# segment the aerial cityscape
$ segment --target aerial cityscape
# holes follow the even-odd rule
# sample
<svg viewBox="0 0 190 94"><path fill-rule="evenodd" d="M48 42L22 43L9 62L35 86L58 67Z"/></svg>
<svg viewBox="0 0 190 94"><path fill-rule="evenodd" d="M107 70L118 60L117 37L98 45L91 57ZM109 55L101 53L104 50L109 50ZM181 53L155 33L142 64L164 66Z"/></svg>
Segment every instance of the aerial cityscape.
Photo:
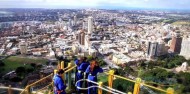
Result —
<svg viewBox="0 0 190 94"><path fill-rule="evenodd" d="M167 0L144 0L140 1L136 0L109 0L92 0L88 2L87 0L72 0L68 1L62 0L14 0L2 0L0 3L0 94L85 94L107 94L106 92L117 94L190 94L190 10L190 1L186 0L179 2L176 0L171 1ZM64 83L65 87L61 93L55 92L54 87L58 88L55 79L59 79L60 74L62 78L61 83ZM85 70L80 69L82 66L81 62L84 62ZM94 76L96 80L91 80L89 76ZM96 74L91 73L95 67ZM95 88L85 88L91 86L98 86ZM85 84L79 81L84 80ZM82 75L82 78L78 77L78 75Z"/></svg>

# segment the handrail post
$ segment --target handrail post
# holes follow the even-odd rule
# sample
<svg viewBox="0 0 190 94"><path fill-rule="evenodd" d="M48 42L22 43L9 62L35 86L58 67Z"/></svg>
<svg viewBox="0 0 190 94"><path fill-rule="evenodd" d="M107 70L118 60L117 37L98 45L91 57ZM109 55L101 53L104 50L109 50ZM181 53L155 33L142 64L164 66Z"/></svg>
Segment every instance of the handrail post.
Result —
<svg viewBox="0 0 190 94"><path fill-rule="evenodd" d="M30 87L28 85L26 88L26 94L30 94Z"/></svg>
<svg viewBox="0 0 190 94"><path fill-rule="evenodd" d="M129 94L133 94L130 92L126 93Z"/></svg>
<svg viewBox="0 0 190 94"><path fill-rule="evenodd" d="M64 61L61 61L61 69L65 70L64 69Z"/></svg>
<svg viewBox="0 0 190 94"><path fill-rule="evenodd" d="M110 70L109 73L108 81L108 85L111 89L113 85L113 83L114 71L115 70ZM110 94L109 92L108 94Z"/></svg>
<svg viewBox="0 0 190 94"><path fill-rule="evenodd" d="M98 88L98 94L102 94L102 89L101 88ZM99 87L102 87L103 86L103 82L100 82L98 83Z"/></svg>
<svg viewBox="0 0 190 94"><path fill-rule="evenodd" d="M140 87L141 79L142 78L136 78L136 82L135 82L133 94L139 94Z"/></svg>
<svg viewBox="0 0 190 94"><path fill-rule="evenodd" d="M69 71L68 74L68 88L70 91L71 87L71 71ZM68 68L72 67L71 66L71 63L68 63Z"/></svg>
<svg viewBox="0 0 190 94"><path fill-rule="evenodd" d="M64 70L64 61L61 61L60 68ZM64 82L65 80L65 75L62 75L62 78Z"/></svg>
<svg viewBox="0 0 190 94"><path fill-rule="evenodd" d="M174 89L172 88L168 88L167 90L167 94L174 94Z"/></svg>
<svg viewBox="0 0 190 94"><path fill-rule="evenodd" d="M54 75L56 75L58 70L55 69L54 71Z"/></svg>
<svg viewBox="0 0 190 94"><path fill-rule="evenodd" d="M61 69L61 65L59 61L58 61L57 65L57 69Z"/></svg>
<svg viewBox="0 0 190 94"><path fill-rule="evenodd" d="M8 92L8 94L12 94L11 85L9 85Z"/></svg>

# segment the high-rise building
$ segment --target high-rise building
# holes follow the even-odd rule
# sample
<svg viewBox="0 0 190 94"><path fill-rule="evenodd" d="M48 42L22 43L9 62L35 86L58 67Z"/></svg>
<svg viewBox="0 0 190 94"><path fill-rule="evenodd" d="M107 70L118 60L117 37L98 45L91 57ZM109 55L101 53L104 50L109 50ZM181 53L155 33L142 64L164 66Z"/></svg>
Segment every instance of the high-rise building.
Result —
<svg viewBox="0 0 190 94"><path fill-rule="evenodd" d="M186 59L190 59L190 54L189 56L190 53L190 49L189 51L190 45L190 38L183 38L182 42L180 55L184 56Z"/></svg>
<svg viewBox="0 0 190 94"><path fill-rule="evenodd" d="M85 45L85 33L82 29L81 31L79 31L77 39L78 39L79 44L84 45Z"/></svg>
<svg viewBox="0 0 190 94"><path fill-rule="evenodd" d="M81 43L81 36L79 32L78 34L78 41L80 45Z"/></svg>
<svg viewBox="0 0 190 94"><path fill-rule="evenodd" d="M69 19L68 24L69 27L73 26L72 25L72 21L73 20Z"/></svg>
<svg viewBox="0 0 190 94"><path fill-rule="evenodd" d="M148 58L154 58L157 54L158 42L148 42L147 54Z"/></svg>
<svg viewBox="0 0 190 94"><path fill-rule="evenodd" d="M21 54L27 54L27 46L26 42L23 41L19 43L19 46Z"/></svg>
<svg viewBox="0 0 190 94"><path fill-rule="evenodd" d="M77 16L74 16L73 22L74 20L73 24L76 25L77 23Z"/></svg>
<svg viewBox="0 0 190 94"><path fill-rule="evenodd" d="M156 56L159 56L167 54L168 52L169 47L165 46L165 43L163 42L159 42L158 45L157 50L156 54L157 52Z"/></svg>
<svg viewBox="0 0 190 94"><path fill-rule="evenodd" d="M81 32L81 45L85 45L85 33L83 32Z"/></svg>
<svg viewBox="0 0 190 94"><path fill-rule="evenodd" d="M179 32L175 33L172 37L172 39L169 51L173 53L180 53L181 47L182 39Z"/></svg>
<svg viewBox="0 0 190 94"><path fill-rule="evenodd" d="M93 17L88 17L88 34L91 34L93 31Z"/></svg>

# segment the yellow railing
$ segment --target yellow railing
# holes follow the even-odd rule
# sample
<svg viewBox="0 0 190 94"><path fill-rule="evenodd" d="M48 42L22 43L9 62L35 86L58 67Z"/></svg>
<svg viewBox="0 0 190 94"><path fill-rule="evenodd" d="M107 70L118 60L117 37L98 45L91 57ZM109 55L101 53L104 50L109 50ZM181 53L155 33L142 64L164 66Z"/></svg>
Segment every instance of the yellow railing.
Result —
<svg viewBox="0 0 190 94"><path fill-rule="evenodd" d="M42 82L48 78L52 78L53 77L53 73L49 75L31 84L26 86L26 88L19 94L30 94L31 91L30 90L31 87L34 86L39 83Z"/></svg>
<svg viewBox="0 0 190 94"><path fill-rule="evenodd" d="M134 90L127 93L130 94L139 94L140 92L140 87L143 86L150 88L154 90L168 94L174 94L174 90L171 88L169 88L166 90L159 88L143 83L140 78L136 78L136 80L132 80L128 78L117 75L114 75L114 71L112 70L108 71L110 72L106 72L104 73L108 75L108 86L107 88L111 90L113 89L113 86L114 78L119 79L117 78L121 79L134 83L133 89ZM65 74L68 73L68 89L71 89L71 72L75 67L76 69L76 65L72 66L70 62L66 68L64 68L64 62L60 62L62 63L60 65L62 69L66 69ZM20 93L23 94L26 90L26 94L30 94L30 90L29 89L30 87L51 76L53 76L53 74L51 74L35 82L34 83L27 86L26 87L23 92ZM98 94L102 94L103 84L104 83L100 82L96 84L98 85L99 88L98 91ZM42 89L43 90L47 87L53 85L53 83L50 84L41 89L37 90L39 93ZM53 71L56 73L57 71L58 70ZM131 93L132 92L134 93Z"/></svg>
<svg viewBox="0 0 190 94"><path fill-rule="evenodd" d="M53 73L35 82L31 84L26 86L25 89L19 94L31 94L30 88L41 82L42 82L48 78L51 78L52 80L53 76L57 71L58 70L54 70L54 74ZM66 70L64 73L64 74L68 73L71 77L70 72L70 71L74 69L76 66L74 65L73 67L71 63L70 62L66 68L64 68L64 62L61 62L61 64L58 64L58 68L60 68ZM40 89L35 92L43 92L41 91L45 89L49 86L53 86L53 82L51 82L51 83L41 89ZM71 82L70 84L71 80L70 82L68 81L69 82L69 86L67 87L71 88Z"/></svg>
<svg viewBox="0 0 190 94"><path fill-rule="evenodd" d="M0 86L0 89L8 91L7 92L7 94L13 94L13 91L23 91L23 89L17 88L10 87L12 86L10 84L9 87Z"/></svg>
<svg viewBox="0 0 190 94"><path fill-rule="evenodd" d="M158 91L168 94L174 94L174 89L170 88L169 88L166 90L159 88L146 84L142 82L141 83L141 78L136 78L136 80L132 80L128 78L117 75L114 75L114 71L112 70L108 71L110 72L106 72L104 73L108 75L108 86L112 88L113 82L114 81L113 78L114 77L117 79L118 78L131 82L133 82L134 83L133 94L139 94L140 90L140 86L142 85L155 90Z"/></svg>

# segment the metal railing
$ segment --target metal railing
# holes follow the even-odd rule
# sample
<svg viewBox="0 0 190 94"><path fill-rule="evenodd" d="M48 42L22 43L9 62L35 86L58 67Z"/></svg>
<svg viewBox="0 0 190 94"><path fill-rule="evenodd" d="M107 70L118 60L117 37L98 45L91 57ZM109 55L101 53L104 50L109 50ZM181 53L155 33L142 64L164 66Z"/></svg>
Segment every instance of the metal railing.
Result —
<svg viewBox="0 0 190 94"><path fill-rule="evenodd" d="M136 78L136 80L132 80L128 78L117 75L114 75L114 71L112 70L108 71L110 72L106 72L104 73L108 75L108 85L111 89L113 86L114 77L116 79L120 78L118 79L121 79L134 83L133 94L139 94L140 92L140 88L143 86L147 87L160 92L168 94L174 94L174 89L173 88L169 88L166 90L159 88L146 84L142 82L141 78Z"/></svg>
<svg viewBox="0 0 190 94"><path fill-rule="evenodd" d="M19 92L23 91L23 89L17 88L10 87L12 86L10 84L9 87L1 86L0 87L1 90L6 90L7 94L13 94L13 91L18 91Z"/></svg>
<svg viewBox="0 0 190 94"><path fill-rule="evenodd" d="M127 93L122 92L118 90L111 88L107 86L103 85L103 83L101 82L97 83L99 82L95 82L87 79L80 79L82 80L78 80L75 85L77 88L78 89L83 90L87 90L91 88L98 88L98 94L102 94L102 90L106 91L113 94L127 94ZM95 85L85 88L76 86L78 85L76 84L81 81L85 82L83 81L89 82L95 84ZM128 94L130 93L129 91Z"/></svg>
<svg viewBox="0 0 190 94"><path fill-rule="evenodd" d="M53 73L35 82L31 84L26 86L25 89L19 94L27 94L36 93L43 92L43 90L47 90L49 86L50 87L53 88L53 81L52 80L55 73L56 75L57 71L58 70L54 70L54 75ZM68 88L66 89L71 89L71 70L72 70L77 66L74 65L73 67L71 63L70 62L66 68L64 68L64 62L61 62L61 64L58 64L58 68L64 69L65 70L64 74L66 74L67 72L68 76ZM45 87L39 88L37 90L33 90L32 92L31 88L34 87L40 83L45 82L43 81L48 79L51 79L50 83L44 83L47 85L43 86ZM49 90L48 91L48 92L52 92L54 90L51 89ZM64 76L62 77L63 78L64 78ZM62 79L64 80L66 79L64 79Z"/></svg>
<svg viewBox="0 0 190 94"><path fill-rule="evenodd" d="M146 84L142 82L141 78L136 78L136 80L134 80L124 77L118 75L114 75L114 71L112 70L108 71L110 72L105 72L105 73L108 77L108 86L103 85L103 83L101 82L97 83L97 82L90 81L86 79L79 80L80 81L84 81L91 82L95 84L96 84L96 86L88 87L89 88L76 87L79 89L88 89L93 87L97 87L98 89L98 94L103 94L102 90L106 91L111 94L112 93L114 92L114 94L132 94L133 91L133 94L140 94L140 89L142 86L145 87L152 89L156 91L157 91L168 94L174 94L174 90L171 88L169 88L166 90L156 87ZM133 90L130 92L127 91L126 93L120 91L115 89L113 89L113 83L115 79L120 79L131 82L132 83L134 83ZM72 83L71 81L72 77L71 73L76 67L76 65L72 66L70 62L66 68L64 68L64 62L61 62L60 66L59 67L66 70L64 74L67 74L67 87L68 85L67 89L71 89L71 83ZM34 83L27 86L26 87L21 94L29 94L31 93L29 89L30 87L47 78L51 76L52 78L53 74L50 74L50 75L43 78L35 82ZM51 82L52 83L48 85L41 89L37 90L37 92L43 92L41 91L45 89L49 86L52 86L53 89L53 83ZM58 70L54 70L54 75L57 71ZM64 76L63 75L63 80L66 80ZM78 81L75 83L75 87L77 82L78 84ZM52 94L52 90L51 88L51 92Z"/></svg>

